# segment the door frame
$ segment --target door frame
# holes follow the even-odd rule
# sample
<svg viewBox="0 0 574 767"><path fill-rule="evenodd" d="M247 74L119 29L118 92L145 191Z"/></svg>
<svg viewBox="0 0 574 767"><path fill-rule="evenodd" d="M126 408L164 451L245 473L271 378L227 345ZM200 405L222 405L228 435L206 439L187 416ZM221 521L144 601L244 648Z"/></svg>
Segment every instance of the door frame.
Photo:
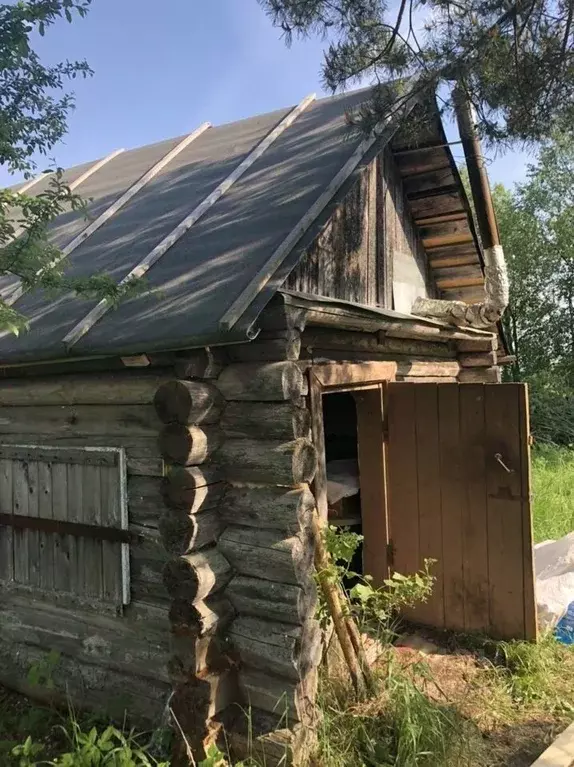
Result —
<svg viewBox="0 0 574 767"><path fill-rule="evenodd" d="M314 491L321 524L327 524L328 518L326 460L322 398L325 393L350 392L354 396L357 412L357 435L361 496L361 515L363 540L363 571L372 576L374 585L379 587L390 574L389 529L386 483L385 390L388 383L396 379L397 366L395 362L374 362L340 363L326 362L312 365L308 370L310 407L312 423L312 436L318 457L318 464L314 482Z"/></svg>

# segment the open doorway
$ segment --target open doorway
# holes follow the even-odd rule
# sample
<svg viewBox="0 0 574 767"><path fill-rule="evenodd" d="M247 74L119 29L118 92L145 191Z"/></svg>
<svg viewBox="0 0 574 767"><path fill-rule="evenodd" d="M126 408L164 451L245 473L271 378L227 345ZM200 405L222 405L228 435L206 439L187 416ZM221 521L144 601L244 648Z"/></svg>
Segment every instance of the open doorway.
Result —
<svg viewBox="0 0 574 767"><path fill-rule="evenodd" d="M396 364L387 362L367 362L363 363L330 363L314 365L309 373L313 439L318 451L319 461L314 483L314 491L320 518L333 525L346 526L363 536L362 551L355 571L372 576L374 585L381 585L389 576L389 544L386 500L385 431L383 413L385 384L396 376ZM328 489L329 479L350 487L337 498ZM337 467L342 470L337 478ZM339 461L348 464L336 466Z"/></svg>

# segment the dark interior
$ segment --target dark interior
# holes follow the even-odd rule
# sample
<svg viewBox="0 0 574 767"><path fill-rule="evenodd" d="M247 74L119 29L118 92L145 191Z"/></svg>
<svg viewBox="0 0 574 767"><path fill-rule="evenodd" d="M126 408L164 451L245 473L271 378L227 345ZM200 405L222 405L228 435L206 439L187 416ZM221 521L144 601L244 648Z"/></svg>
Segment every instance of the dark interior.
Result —
<svg viewBox="0 0 574 767"><path fill-rule="evenodd" d="M336 392L323 395L323 409L325 440L325 448L327 467L327 479L329 479L329 464L335 461L358 460L357 417L355 402L353 395L348 392ZM361 518L360 491L355 495L345 498L337 503L329 505L329 523L349 530L355 533L361 534L362 530ZM358 573L363 573L362 556L362 545L359 546L349 569Z"/></svg>

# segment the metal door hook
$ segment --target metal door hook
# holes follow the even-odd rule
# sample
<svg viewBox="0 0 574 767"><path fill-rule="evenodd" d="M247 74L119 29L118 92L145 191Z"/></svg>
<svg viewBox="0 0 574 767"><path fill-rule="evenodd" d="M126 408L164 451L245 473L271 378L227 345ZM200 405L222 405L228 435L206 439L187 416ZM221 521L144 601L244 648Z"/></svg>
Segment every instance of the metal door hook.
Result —
<svg viewBox="0 0 574 767"><path fill-rule="evenodd" d="M496 453L495 452L494 457L496 460L502 467L506 472L510 474L513 473L513 469L509 468L505 463L503 460L502 456L500 453Z"/></svg>

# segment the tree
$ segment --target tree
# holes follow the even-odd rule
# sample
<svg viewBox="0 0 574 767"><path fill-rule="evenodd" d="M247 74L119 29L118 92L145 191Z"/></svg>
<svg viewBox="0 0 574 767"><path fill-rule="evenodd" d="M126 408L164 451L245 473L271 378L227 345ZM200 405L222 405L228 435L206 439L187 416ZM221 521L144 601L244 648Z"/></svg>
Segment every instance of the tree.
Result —
<svg viewBox="0 0 574 767"><path fill-rule="evenodd" d="M574 182L574 138L564 134L556 134L553 139L543 144L536 163L529 167L526 181L511 192L501 186L495 187L494 197L502 242L504 246L511 280L511 302L504 319L506 334L517 360L511 372L514 380L526 380L531 384L533 405L533 420L537 433L561 442L574 442Z"/></svg>
<svg viewBox="0 0 574 767"><path fill-rule="evenodd" d="M557 124L571 125L574 117L574 0L400 0L398 8L392 12L386 0L258 0L290 42L292 36L322 35L326 43L323 77L326 87L334 92L365 78L383 84L361 110L359 121L366 129L390 114L415 92L430 88L436 89L446 112L452 108L452 95L441 84L456 81L475 105L483 138L497 142L535 142L548 137ZM421 30L421 15L425 26Z"/></svg>
<svg viewBox="0 0 574 767"><path fill-rule="evenodd" d="M66 83L79 76L88 76L92 72L85 61L65 62L50 66L44 65L32 47L31 40L35 33L42 35L60 18L72 22L74 14L84 17L92 0L21 0L14 4L0 4L0 163L10 171L23 173L29 179L38 169L37 156L46 156L67 131L67 117L74 105L73 95L65 91ZM108 275L96 275L81 279L68 279L64 273L66 263L57 249L49 243L47 233L50 222L65 210L83 208L83 203L62 181L62 171L55 167L50 185L43 193L35 196L4 190L0 190L0 275L11 275L20 278L25 289L42 288L74 291L79 294L118 300L125 291L117 288ZM26 318L0 298L0 329L8 328L16 332L26 325Z"/></svg>

